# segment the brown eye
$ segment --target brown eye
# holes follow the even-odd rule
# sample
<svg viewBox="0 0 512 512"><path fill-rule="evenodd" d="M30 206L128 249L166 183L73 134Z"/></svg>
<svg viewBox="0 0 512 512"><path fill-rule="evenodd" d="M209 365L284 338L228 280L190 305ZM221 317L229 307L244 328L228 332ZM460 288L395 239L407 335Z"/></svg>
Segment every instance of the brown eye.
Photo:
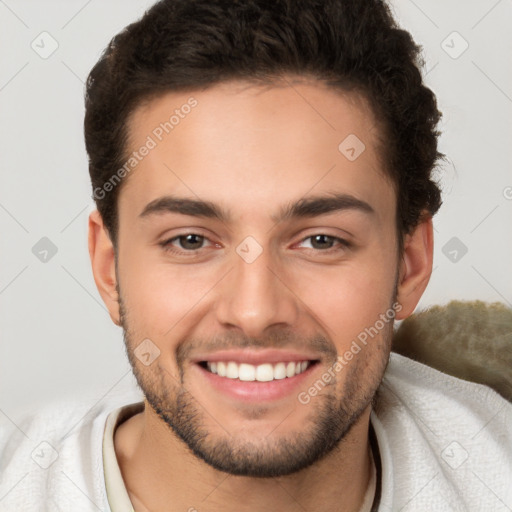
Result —
<svg viewBox="0 0 512 512"><path fill-rule="evenodd" d="M160 243L160 244L165 251L170 253L183 255L187 254L192 255L199 253L201 249L206 249L207 245L212 245L205 236L195 233L185 233L164 241Z"/></svg>
<svg viewBox="0 0 512 512"><path fill-rule="evenodd" d="M205 237L200 235L194 234L189 234L180 236L175 239L179 242L179 246L183 249L190 250L196 250L201 248L204 242Z"/></svg>
<svg viewBox="0 0 512 512"><path fill-rule="evenodd" d="M317 252L322 252L329 253L338 251L343 252L351 247L350 243L341 238L320 233L318 234L309 236L303 239L301 243L302 247L310 250L314 250Z"/></svg>
<svg viewBox="0 0 512 512"><path fill-rule="evenodd" d="M316 249L328 249L332 248L335 240L335 238L324 234L317 235L310 237L311 241L311 246Z"/></svg>

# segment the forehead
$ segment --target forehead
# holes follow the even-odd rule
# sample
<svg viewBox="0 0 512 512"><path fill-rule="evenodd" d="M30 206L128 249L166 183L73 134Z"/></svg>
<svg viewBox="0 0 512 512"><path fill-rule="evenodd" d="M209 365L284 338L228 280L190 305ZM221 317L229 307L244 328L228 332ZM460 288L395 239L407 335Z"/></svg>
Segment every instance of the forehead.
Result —
<svg viewBox="0 0 512 512"><path fill-rule="evenodd" d="M270 202L291 200L311 192L331 191L348 193L383 206L394 198L393 187L385 175L380 156L380 130L377 122L363 97L354 93L342 93L319 82L289 79L276 84L259 85L240 81L225 82L205 89L167 93L138 107L129 120L129 153L145 146L151 147L130 174L120 198L120 209L123 202L137 203L140 212L146 204L167 193L204 197L227 205L236 202L241 206L259 209L264 205L270 210Z"/></svg>

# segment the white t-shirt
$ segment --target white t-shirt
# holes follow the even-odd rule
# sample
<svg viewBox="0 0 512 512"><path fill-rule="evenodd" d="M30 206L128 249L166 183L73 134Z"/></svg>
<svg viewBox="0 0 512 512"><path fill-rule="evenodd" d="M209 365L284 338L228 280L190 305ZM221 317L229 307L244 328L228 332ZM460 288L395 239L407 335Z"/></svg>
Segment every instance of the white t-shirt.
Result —
<svg viewBox="0 0 512 512"><path fill-rule="evenodd" d="M365 507L372 502L374 493L380 494L379 512L512 511L512 405L488 387L458 379L396 354L392 353L382 384L377 394L370 422L378 444L379 475L373 475ZM106 398L90 410L76 404L54 405L26 418L15 427L0 411L0 512L19 512L46 511L57 512L103 511L123 512L132 510L116 461L112 456L114 427L121 419L140 410L140 395L132 395L113 399Z"/></svg>

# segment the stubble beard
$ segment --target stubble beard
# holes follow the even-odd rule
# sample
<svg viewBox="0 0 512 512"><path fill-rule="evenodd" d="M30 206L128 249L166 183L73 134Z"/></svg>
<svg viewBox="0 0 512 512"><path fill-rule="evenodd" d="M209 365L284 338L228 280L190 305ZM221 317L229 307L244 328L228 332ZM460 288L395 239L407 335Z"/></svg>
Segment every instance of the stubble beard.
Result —
<svg viewBox="0 0 512 512"><path fill-rule="evenodd" d="M380 339L375 339L346 366L341 371L346 372L341 391L337 375L307 404L302 404L297 400L295 407L308 407L310 411L305 421L289 430L286 435L278 435L278 426L266 437L248 441L246 435L237 436L237 432L228 432L220 427L214 430L208 427L206 421L215 410L215 403L206 411L187 389L187 373L184 369L184 361L178 355L179 381L159 364L158 358L151 366L143 366L134 353L137 343L130 327L126 310L119 294L121 321L127 355L132 367L134 375L145 397L147 403L170 429L197 457L217 470L233 475L266 478L284 476L298 472L316 463L332 452L341 450L344 439L371 403L379 386L387 366L394 322L389 323L381 334ZM331 343L324 337L315 337L315 345L324 343L325 352L331 351L332 363L336 362L337 354ZM255 419L265 414L266 406L255 406L250 413ZM249 346L250 340L240 337L238 342L230 343L232 347ZM282 424L287 422L289 414L283 414ZM264 346L274 346L268 340Z"/></svg>

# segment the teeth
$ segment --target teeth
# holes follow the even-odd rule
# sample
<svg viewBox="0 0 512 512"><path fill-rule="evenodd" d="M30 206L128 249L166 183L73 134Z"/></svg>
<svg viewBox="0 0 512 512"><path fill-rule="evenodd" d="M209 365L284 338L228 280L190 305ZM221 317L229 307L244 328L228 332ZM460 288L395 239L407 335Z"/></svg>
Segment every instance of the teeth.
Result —
<svg viewBox="0 0 512 512"><path fill-rule="evenodd" d="M207 366L208 370L222 377L244 381L254 381L265 382L289 378L304 372L310 366L310 361L290 362L281 362L274 364L267 363L258 365L253 365L245 363L238 364L232 361L226 362L207 362Z"/></svg>
<svg viewBox="0 0 512 512"><path fill-rule="evenodd" d="M279 363L274 366L273 371L273 378L276 379L282 379L286 378L286 367L285 363Z"/></svg>
<svg viewBox="0 0 512 512"><path fill-rule="evenodd" d="M228 362L227 364L226 371L226 377L229 378L234 379L238 378L239 375L238 366L236 363L232 362Z"/></svg>
<svg viewBox="0 0 512 512"><path fill-rule="evenodd" d="M242 381L254 381L256 378L256 367L252 365L248 364L240 364L238 368L238 378Z"/></svg>

